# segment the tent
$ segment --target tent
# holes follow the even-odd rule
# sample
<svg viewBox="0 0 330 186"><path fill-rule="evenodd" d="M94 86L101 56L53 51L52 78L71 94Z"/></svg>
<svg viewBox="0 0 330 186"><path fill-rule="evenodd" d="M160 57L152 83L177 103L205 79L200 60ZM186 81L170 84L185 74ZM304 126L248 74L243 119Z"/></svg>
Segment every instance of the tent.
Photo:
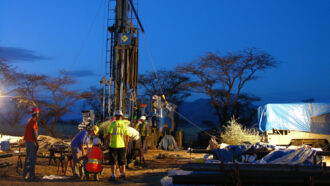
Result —
<svg viewBox="0 0 330 186"><path fill-rule="evenodd" d="M273 129L284 130L290 130L297 131L310 132L320 134L330 134L330 103L290 103L286 104L267 104L258 108L258 112L259 130L264 132L265 131L269 131Z"/></svg>

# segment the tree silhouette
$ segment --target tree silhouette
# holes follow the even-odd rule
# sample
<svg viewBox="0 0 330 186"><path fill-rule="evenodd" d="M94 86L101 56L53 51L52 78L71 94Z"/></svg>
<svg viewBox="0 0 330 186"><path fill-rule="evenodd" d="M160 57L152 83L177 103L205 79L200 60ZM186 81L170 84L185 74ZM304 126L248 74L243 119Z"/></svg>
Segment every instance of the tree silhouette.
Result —
<svg viewBox="0 0 330 186"><path fill-rule="evenodd" d="M157 77L154 72L150 72L143 74L139 75L138 82L141 87L144 90L144 94L150 97L150 98L154 95L160 95L164 94L169 102L173 103L177 105L181 104L184 99L191 95L188 91L188 89L185 85L189 80L190 79L174 71L168 70L161 70L157 72ZM160 87L161 85L162 91L161 93Z"/></svg>
<svg viewBox="0 0 330 186"><path fill-rule="evenodd" d="M55 124L59 121L61 117L70 112L71 112L71 108L76 102L84 97L84 95L74 90L70 90L70 86L74 84L75 80L63 71L58 77L52 77L44 75L34 74L28 74L19 72L13 67L4 61L0 61L0 81L7 88L6 94L12 96L12 100L17 104L19 108L24 108L27 114L31 107L39 107L41 111L39 121L51 136L55 136L54 129Z"/></svg>
<svg viewBox="0 0 330 186"><path fill-rule="evenodd" d="M228 121L232 115L238 114L238 104L240 99L245 99L241 95L242 88L245 86L248 81L254 80L257 78L256 73L276 66L276 63L273 57L269 54L255 48L249 48L237 53L228 53L220 57L219 53L215 53L209 52L204 56L199 57L199 59L192 62L177 66L176 69L178 72L191 77L192 81L186 84L193 92L205 94L210 97L212 106L215 108L219 121L223 125Z"/></svg>

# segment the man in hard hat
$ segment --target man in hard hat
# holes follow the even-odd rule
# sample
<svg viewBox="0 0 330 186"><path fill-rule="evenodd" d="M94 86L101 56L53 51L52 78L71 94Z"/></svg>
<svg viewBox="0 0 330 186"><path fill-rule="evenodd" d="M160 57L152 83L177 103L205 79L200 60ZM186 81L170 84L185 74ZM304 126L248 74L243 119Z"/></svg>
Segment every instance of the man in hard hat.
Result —
<svg viewBox="0 0 330 186"><path fill-rule="evenodd" d="M36 180L35 173L35 168L37 153L39 146L37 139L38 135L38 127L37 120L39 117L39 112L40 112L39 108L35 107L36 108L32 108L32 116L28 121L26 125L24 135L24 139L26 143L26 154L23 172L23 176L26 181L31 181Z"/></svg>
<svg viewBox="0 0 330 186"><path fill-rule="evenodd" d="M144 154L145 153L147 152L148 146L147 142L149 130L149 126L147 121L146 120L146 116L141 116L138 125L138 130L140 134L141 137L140 142L140 163L145 163Z"/></svg>
<svg viewBox="0 0 330 186"><path fill-rule="evenodd" d="M115 114L115 118L116 120L111 123L108 130L109 135L108 137L109 139L108 144L109 142L110 162L112 172L112 176L109 179L109 181L113 181L116 180L116 174L115 176L116 166L116 162L118 163L121 175L119 178L126 179L126 174L125 176L126 168L125 170L126 160L126 149L128 144L127 127L124 121L122 120L123 114L119 109Z"/></svg>
<svg viewBox="0 0 330 186"><path fill-rule="evenodd" d="M102 165L101 163L104 158L103 151L102 153L101 146L101 140L97 137L96 136L93 140L93 147L88 149L87 158L88 158L86 163L85 166L85 170L86 180L90 179L89 178L89 174L92 173L94 173L94 180L98 180L97 181L99 180L98 172L99 174L102 170Z"/></svg>
<svg viewBox="0 0 330 186"><path fill-rule="evenodd" d="M122 119L123 121L126 125L128 128L131 124L131 120L130 122L128 114L124 114L123 118Z"/></svg>
<svg viewBox="0 0 330 186"><path fill-rule="evenodd" d="M133 117L132 127L136 129L137 129L138 125L138 117L139 116L135 115Z"/></svg>
<svg viewBox="0 0 330 186"><path fill-rule="evenodd" d="M88 146L90 143L90 137L93 136L98 135L99 130L100 129L96 126L89 128L82 131L77 134L74 138L71 143L71 149L73 160L72 172L74 177L77 178L79 177L76 171L79 167L78 163L80 158L86 156L87 154L84 149L84 145Z"/></svg>

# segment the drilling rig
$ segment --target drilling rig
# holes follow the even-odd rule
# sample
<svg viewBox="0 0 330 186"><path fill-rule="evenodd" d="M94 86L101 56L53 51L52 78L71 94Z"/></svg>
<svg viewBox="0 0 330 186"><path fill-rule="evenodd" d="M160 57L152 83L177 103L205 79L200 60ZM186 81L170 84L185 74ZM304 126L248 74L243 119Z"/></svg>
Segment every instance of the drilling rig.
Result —
<svg viewBox="0 0 330 186"><path fill-rule="evenodd" d="M107 34L106 49L106 63L105 68L106 70L105 75L100 82L103 86L103 98L102 102L103 112L103 121L107 116L112 116L114 111L121 110L132 118L133 115L137 107L137 87L138 65L138 61L139 31L145 32L144 30L138 16L135 6L137 6L137 0L136 0L134 4L132 0L108 0Z"/></svg>
<svg viewBox="0 0 330 186"><path fill-rule="evenodd" d="M138 7L138 0L112 0L108 0L107 34L106 49L106 56L105 75L100 82L103 86L102 106L103 114L102 121L107 120L108 117L111 118L116 110L121 110L125 115L126 113L131 121L134 115L145 115L145 105L149 105L149 111L153 114L149 114L149 124L151 124L152 128L149 145L157 146L158 140L162 135L161 133L164 126L167 127L169 123L171 126L170 132L174 130L174 105L167 102L164 95L158 97L153 103L145 104L138 105L137 100L137 90L139 46L139 32L145 33L135 7ZM170 119L170 122L166 122L165 110ZM141 106L141 114L139 111Z"/></svg>

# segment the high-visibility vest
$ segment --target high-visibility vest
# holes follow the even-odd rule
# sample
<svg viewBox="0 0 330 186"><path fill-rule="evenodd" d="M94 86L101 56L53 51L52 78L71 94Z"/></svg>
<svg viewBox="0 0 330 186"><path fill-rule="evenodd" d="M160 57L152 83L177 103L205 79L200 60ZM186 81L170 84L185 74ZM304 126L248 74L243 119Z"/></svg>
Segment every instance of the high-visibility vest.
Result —
<svg viewBox="0 0 330 186"><path fill-rule="evenodd" d="M97 147L93 147L88 149L88 160L86 164L86 170L89 172L100 172L102 169L101 161L103 158L103 153L101 149Z"/></svg>
<svg viewBox="0 0 330 186"><path fill-rule="evenodd" d="M144 136L148 136L148 133L147 126L148 128L147 124L148 124L145 120L144 122L140 124L140 135L144 137Z"/></svg>
<svg viewBox="0 0 330 186"><path fill-rule="evenodd" d="M111 140L110 147L113 148L124 148L125 146L125 141L124 136L127 135L127 127L124 121L122 120L117 120L113 122L112 122L109 127L108 132L109 133L113 136L111 136Z"/></svg>

